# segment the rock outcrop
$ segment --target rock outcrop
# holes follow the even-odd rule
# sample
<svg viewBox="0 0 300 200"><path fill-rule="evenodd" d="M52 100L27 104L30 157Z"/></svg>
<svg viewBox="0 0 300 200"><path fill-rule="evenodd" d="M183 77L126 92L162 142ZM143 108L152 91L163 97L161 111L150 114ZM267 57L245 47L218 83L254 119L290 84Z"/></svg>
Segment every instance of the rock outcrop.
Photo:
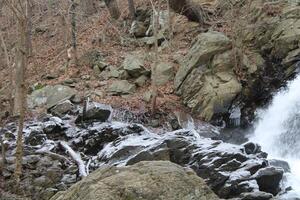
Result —
<svg viewBox="0 0 300 200"><path fill-rule="evenodd" d="M189 200L193 199L202 200L215 200L219 199L206 185L204 181L200 178L192 171L181 167L173 163L165 161L154 161L150 162L141 162L132 166L124 167L109 167L97 170L88 177L72 186L70 189L65 192L56 194L51 200L96 200L100 199L105 200L125 200L134 199L149 200L153 199L174 200Z"/></svg>
<svg viewBox="0 0 300 200"><path fill-rule="evenodd" d="M300 66L299 59L300 48L299 41L300 34L299 23L300 18L299 14L300 10L300 5L293 5L287 2L269 2L258 0L243 4L233 1L230 9L224 0L215 2L215 6L220 10L220 14L225 18L231 18L236 9L249 14L237 23L233 25L232 29L239 38L228 39L223 33L211 31L199 34L190 50L181 63L175 79L175 87L178 93L182 98L184 104L201 117L207 121L218 119L224 120L230 124L230 121L237 122L241 122L243 126L249 124L253 119L256 108L266 103L271 97L273 92L282 86L296 73ZM233 116L239 120L231 119L232 112L240 114Z"/></svg>

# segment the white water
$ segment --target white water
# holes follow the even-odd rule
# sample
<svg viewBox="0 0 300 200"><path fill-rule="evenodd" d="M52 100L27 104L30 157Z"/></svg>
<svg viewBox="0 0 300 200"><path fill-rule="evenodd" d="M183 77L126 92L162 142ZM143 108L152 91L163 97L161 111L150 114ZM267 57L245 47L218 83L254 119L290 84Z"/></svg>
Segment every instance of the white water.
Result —
<svg viewBox="0 0 300 200"><path fill-rule="evenodd" d="M300 197L300 75L295 80L291 81L285 89L276 94L269 108L260 113L260 119L256 127L254 135L250 140L259 143L264 151L268 153L270 158L280 159L288 162L291 168L291 174L287 174L287 181L286 186L292 186L293 190L289 195Z"/></svg>

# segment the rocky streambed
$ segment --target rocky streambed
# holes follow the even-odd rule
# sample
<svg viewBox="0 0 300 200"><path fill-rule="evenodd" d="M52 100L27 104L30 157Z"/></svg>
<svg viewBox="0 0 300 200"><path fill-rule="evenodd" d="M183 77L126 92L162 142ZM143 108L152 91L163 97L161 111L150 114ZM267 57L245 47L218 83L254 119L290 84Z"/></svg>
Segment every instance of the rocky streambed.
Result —
<svg viewBox="0 0 300 200"><path fill-rule="evenodd" d="M95 170L109 166L121 167L135 164L141 161L150 161L159 160L170 161L179 165L190 168L220 197L227 199L233 198L242 199L270 199L286 190L280 186L285 171L289 171L288 164L281 161L269 161L266 153L261 151L260 146L253 143L248 143L241 145L228 144L221 141L203 137L209 135L208 129L198 127L198 131L191 129L182 129L158 134L150 131L140 124L111 121L111 106L93 103L87 108L85 118L73 112L60 117L49 114L34 120L26 122L24 133L24 150L22 187L32 199L49 199L59 191L65 190L91 172ZM2 173L5 180L5 185L9 186L14 169L16 141L16 124L10 123L3 128L0 133L5 145L6 164Z"/></svg>

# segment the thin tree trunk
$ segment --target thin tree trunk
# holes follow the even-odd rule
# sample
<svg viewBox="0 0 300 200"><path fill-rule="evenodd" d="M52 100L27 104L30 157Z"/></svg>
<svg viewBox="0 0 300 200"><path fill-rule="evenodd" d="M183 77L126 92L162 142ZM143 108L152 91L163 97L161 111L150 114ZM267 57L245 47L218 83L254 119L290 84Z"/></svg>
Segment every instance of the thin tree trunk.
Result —
<svg viewBox="0 0 300 200"><path fill-rule="evenodd" d="M128 0L128 4L130 13L132 19L135 20L136 16L136 12L134 2L134 0Z"/></svg>
<svg viewBox="0 0 300 200"><path fill-rule="evenodd" d="M171 43L173 36L172 20L172 15L170 5L170 0L168 0L167 4L168 16L168 21L169 37L169 42L171 45Z"/></svg>
<svg viewBox="0 0 300 200"><path fill-rule="evenodd" d="M156 79L157 75L157 66L159 61L158 42L158 36L159 20L159 16L161 4L160 0L158 0L158 7L156 10L154 4L152 4L153 6L153 25L155 41L155 47L154 51L155 57L153 66L152 71L152 86L153 90L152 91L152 113L154 114L156 110L156 107L158 91Z"/></svg>
<svg viewBox="0 0 300 200"><path fill-rule="evenodd" d="M0 38L2 46L3 47L6 60L7 68L8 68L10 72L9 79L10 85L9 98L9 102L10 106L9 111L10 115L13 115L14 106L13 91L14 91L13 76L14 67L11 65L9 56L6 44L3 37L2 33L0 31Z"/></svg>
<svg viewBox="0 0 300 200"><path fill-rule="evenodd" d="M15 113L17 113L19 118L17 137L16 160L16 166L14 176L16 183L17 188L19 188L20 178L22 171L23 148L23 132L25 113L25 94L26 90L25 81L25 73L27 66L27 51L25 50L26 46L27 32L27 19L25 15L23 19L18 19L19 35L19 42L17 50L16 61L16 85L15 108Z"/></svg>
<svg viewBox="0 0 300 200"><path fill-rule="evenodd" d="M71 28L72 26L71 30L72 40L71 44L73 49L74 57L74 62L77 67L78 62L77 61L77 42L76 33L77 29L76 16L76 6L77 6L74 0L71 0L71 4L72 3L70 11L71 11Z"/></svg>
<svg viewBox="0 0 300 200"><path fill-rule="evenodd" d="M27 55L30 56L32 55L32 13L33 5L31 0L27 0L26 3L26 8L27 24L27 32L26 43L26 47Z"/></svg>
<svg viewBox="0 0 300 200"><path fill-rule="evenodd" d="M112 18L114 19L118 19L120 16L121 15L117 1L118 0L104 0L105 3L109 11Z"/></svg>

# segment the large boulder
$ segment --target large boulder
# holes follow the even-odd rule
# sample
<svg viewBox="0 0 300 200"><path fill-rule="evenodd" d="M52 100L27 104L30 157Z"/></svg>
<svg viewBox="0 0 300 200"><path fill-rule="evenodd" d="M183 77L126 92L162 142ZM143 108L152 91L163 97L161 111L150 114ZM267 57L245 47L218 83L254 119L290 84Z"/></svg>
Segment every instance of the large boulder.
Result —
<svg viewBox="0 0 300 200"><path fill-rule="evenodd" d="M155 81L157 85L163 85L174 78L174 74L175 74L174 68L171 63L161 62L155 67L155 71L151 73L154 73ZM154 69L154 65L152 68Z"/></svg>
<svg viewBox="0 0 300 200"><path fill-rule="evenodd" d="M100 199L105 200L129 200L133 199L148 200L156 199L173 200L215 200L219 199L206 185L204 181L193 172L170 162L159 161L153 162L141 162L135 165L127 167L110 167L101 169L96 171L86 178L74 185L68 190L65 192L60 192L50 199L53 200L96 200Z"/></svg>
<svg viewBox="0 0 300 200"><path fill-rule="evenodd" d="M177 89L177 93L181 95L184 103L186 105L201 116L205 120L210 121L215 114L226 113L231 105L234 98L241 92L242 86L234 72L234 63L231 48L232 45L230 40L222 33L216 32L206 32L208 33L203 33L198 36L194 44L188 53L184 58L176 75L175 82L175 86Z"/></svg>
<svg viewBox="0 0 300 200"><path fill-rule="evenodd" d="M77 91L67 86L61 85L56 85L52 86L47 86L38 90L32 92L32 94L28 96L28 107L30 108L34 108L40 106L46 106L47 109L51 108L58 104L64 102L62 101L68 100L75 96L77 93Z"/></svg>
<svg viewBox="0 0 300 200"><path fill-rule="evenodd" d="M130 83L126 80L116 80L109 86L107 91L113 95L125 95L134 93L136 89L136 87L135 85Z"/></svg>
<svg viewBox="0 0 300 200"><path fill-rule="evenodd" d="M143 59L138 57L138 55L134 55L128 54L125 58L124 63L123 61L122 67L131 77L136 78L137 78L142 75L147 73L146 69L144 67L144 63Z"/></svg>

